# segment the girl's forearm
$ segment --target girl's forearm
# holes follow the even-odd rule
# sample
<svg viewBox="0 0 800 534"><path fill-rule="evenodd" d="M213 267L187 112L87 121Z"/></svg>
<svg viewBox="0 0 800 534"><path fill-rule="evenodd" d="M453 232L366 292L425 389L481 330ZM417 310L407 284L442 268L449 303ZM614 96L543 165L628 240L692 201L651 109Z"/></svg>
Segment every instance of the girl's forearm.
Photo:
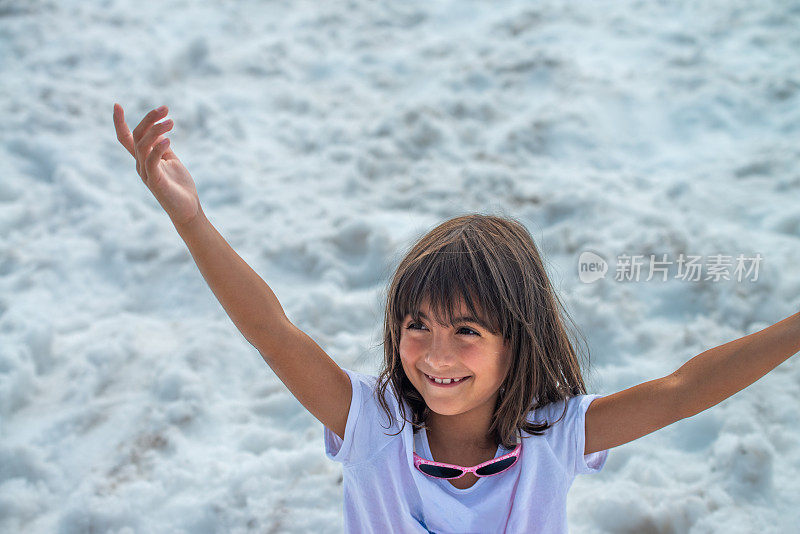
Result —
<svg viewBox="0 0 800 534"><path fill-rule="evenodd" d="M758 380L800 350L800 312L762 330L706 351L691 359L674 373L678 380L682 396L681 403L684 418L693 416L717 404Z"/></svg>
<svg viewBox="0 0 800 534"><path fill-rule="evenodd" d="M205 280L230 318L246 339L258 349L270 349L256 345L270 341L283 335L288 320L282 307L271 289L257 273L238 255L210 222L201 208L199 215L189 224L175 226Z"/></svg>

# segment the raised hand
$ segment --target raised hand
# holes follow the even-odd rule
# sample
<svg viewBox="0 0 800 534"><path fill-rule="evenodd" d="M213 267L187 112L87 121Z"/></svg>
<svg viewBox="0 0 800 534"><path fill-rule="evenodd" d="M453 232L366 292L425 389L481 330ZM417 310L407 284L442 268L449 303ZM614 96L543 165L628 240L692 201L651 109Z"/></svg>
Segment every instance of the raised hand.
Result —
<svg viewBox="0 0 800 534"><path fill-rule="evenodd" d="M136 170L148 188L176 226L191 222L201 211L199 197L191 175L178 158L169 148L169 139L162 136L173 127L173 122L169 120L153 125L168 114L168 110L166 106L150 111L142 120L132 133L125 122L123 108L118 104L114 104L113 118L118 140L136 160Z"/></svg>

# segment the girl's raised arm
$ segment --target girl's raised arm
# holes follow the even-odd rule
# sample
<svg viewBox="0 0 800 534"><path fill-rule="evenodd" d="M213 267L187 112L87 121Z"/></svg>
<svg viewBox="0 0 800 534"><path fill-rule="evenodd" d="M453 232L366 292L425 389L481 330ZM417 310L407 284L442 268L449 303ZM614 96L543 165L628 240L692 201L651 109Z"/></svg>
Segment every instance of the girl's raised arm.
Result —
<svg viewBox="0 0 800 534"><path fill-rule="evenodd" d="M171 121L153 124L167 115L166 107L150 111L131 134L126 124L121 106L114 105L114 121L118 139L137 161L137 170L144 182L165 210L187 246L203 277L235 325L297 399L320 421L343 439L352 393L349 377L311 338L291 323L271 289L230 246L209 221L202 210L193 179L174 153L167 150L168 142L160 146L156 145L161 135L172 127Z"/></svg>
<svg viewBox="0 0 800 534"><path fill-rule="evenodd" d="M675 372L681 393L681 410L683 418L695 415L719 403L755 382L800 350L800 313L796 313L764 329L706 351L691 359Z"/></svg>
<svg viewBox="0 0 800 534"><path fill-rule="evenodd" d="M617 393L594 400L587 410L585 422L585 454L608 449L632 441L681 419L691 417L719 403L755 382L800 350L800 312L765 329L708 350L694 357L669 376L641 384Z"/></svg>

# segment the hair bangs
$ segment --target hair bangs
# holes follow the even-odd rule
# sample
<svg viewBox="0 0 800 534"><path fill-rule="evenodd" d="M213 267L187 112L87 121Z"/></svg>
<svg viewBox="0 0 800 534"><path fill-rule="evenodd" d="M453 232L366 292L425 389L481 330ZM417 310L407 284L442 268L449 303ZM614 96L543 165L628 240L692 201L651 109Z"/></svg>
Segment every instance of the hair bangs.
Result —
<svg viewBox="0 0 800 534"><path fill-rule="evenodd" d="M422 307L426 305L431 309L432 319L442 326L454 326L464 318L471 319L493 334L497 335L508 330L499 300L491 297L497 294L496 286L502 282L494 278L486 260L480 257L488 251L470 248L463 236L438 250L421 255L409 267L397 288L394 315L396 320L401 323L406 316L411 316L414 321L419 321Z"/></svg>

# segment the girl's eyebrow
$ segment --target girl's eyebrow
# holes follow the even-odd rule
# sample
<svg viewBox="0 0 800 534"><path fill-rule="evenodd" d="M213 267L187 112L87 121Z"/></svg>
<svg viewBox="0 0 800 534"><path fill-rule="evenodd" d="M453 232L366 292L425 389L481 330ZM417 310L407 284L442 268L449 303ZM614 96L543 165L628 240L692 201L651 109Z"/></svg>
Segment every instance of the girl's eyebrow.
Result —
<svg viewBox="0 0 800 534"><path fill-rule="evenodd" d="M483 320L470 316L461 316L453 319L452 321L453 323L466 322L470 322L478 325L485 329L485 330L490 331L490 327ZM420 317L427 320L428 318L423 312L419 311L418 313Z"/></svg>

